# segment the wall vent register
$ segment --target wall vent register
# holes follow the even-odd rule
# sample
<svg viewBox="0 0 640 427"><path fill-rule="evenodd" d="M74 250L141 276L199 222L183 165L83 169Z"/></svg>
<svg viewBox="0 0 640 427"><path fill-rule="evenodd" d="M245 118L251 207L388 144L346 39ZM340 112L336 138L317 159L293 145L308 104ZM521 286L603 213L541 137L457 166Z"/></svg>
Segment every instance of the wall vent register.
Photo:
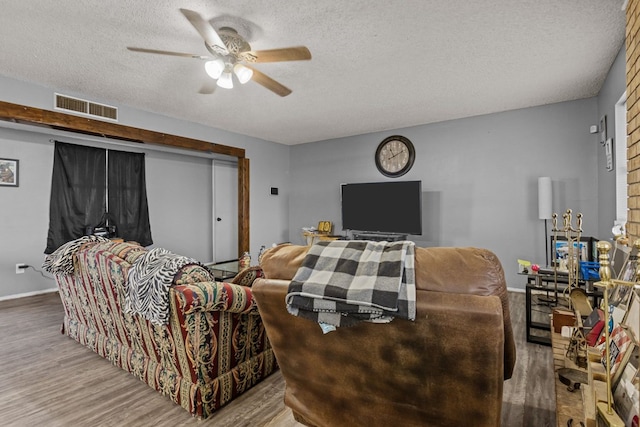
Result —
<svg viewBox="0 0 640 427"><path fill-rule="evenodd" d="M63 111L90 117L103 120L116 121L118 120L118 109L115 107L93 102L55 93L55 109Z"/></svg>

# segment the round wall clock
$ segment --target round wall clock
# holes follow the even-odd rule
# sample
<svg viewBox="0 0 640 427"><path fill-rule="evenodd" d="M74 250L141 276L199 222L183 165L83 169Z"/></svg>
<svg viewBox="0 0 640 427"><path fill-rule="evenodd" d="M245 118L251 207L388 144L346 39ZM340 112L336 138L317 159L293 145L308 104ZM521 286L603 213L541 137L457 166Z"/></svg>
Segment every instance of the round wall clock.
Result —
<svg viewBox="0 0 640 427"><path fill-rule="evenodd" d="M400 177L407 173L411 168L415 160L415 149L410 140L403 136L395 135L383 140L378 146L375 155L375 162L376 166L381 173L388 177Z"/></svg>

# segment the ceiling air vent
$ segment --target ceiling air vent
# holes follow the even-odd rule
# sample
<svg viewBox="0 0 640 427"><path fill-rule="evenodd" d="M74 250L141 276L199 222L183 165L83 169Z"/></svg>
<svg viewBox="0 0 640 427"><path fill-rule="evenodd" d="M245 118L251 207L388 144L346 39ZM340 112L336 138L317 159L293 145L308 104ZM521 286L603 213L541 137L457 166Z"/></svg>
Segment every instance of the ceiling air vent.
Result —
<svg viewBox="0 0 640 427"><path fill-rule="evenodd" d="M102 104L92 102L59 94L55 94L55 109L94 118L112 121L117 121L117 109L118 108Z"/></svg>

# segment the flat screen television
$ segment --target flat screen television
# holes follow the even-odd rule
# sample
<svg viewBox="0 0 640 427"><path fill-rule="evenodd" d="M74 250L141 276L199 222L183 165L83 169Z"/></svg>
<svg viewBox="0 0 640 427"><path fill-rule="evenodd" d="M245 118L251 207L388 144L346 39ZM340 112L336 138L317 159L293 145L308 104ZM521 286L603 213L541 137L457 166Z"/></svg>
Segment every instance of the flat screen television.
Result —
<svg viewBox="0 0 640 427"><path fill-rule="evenodd" d="M422 200L421 181L393 181L385 182L342 184L341 190L342 200L342 229L347 230L353 230L367 232L392 233L416 235L422 234Z"/></svg>

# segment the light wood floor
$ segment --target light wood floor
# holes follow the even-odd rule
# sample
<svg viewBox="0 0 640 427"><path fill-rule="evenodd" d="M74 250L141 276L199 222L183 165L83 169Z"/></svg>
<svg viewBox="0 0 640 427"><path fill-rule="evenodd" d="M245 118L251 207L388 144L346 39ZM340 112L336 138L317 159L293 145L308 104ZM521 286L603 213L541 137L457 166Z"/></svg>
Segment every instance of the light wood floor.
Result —
<svg viewBox="0 0 640 427"><path fill-rule="evenodd" d="M283 403L284 382L279 371L275 373L204 421L193 418L184 410L137 379L66 336L59 333L64 310L56 293L0 302L0 426L99 427L134 426L233 426L300 427ZM509 293L517 346L517 362L514 377L505 382L503 405L503 427L530 426L534 427L555 426L554 375L553 377L551 348L525 342L524 294Z"/></svg>

